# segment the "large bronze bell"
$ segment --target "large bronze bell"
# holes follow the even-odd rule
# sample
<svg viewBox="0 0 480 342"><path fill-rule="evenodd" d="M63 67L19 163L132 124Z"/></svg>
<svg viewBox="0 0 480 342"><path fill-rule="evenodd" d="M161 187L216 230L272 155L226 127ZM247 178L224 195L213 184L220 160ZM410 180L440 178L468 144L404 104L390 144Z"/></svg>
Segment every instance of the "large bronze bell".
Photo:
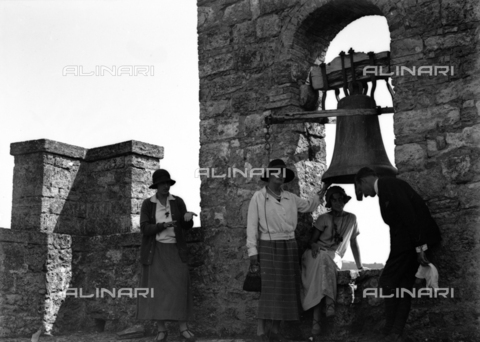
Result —
<svg viewBox="0 0 480 342"><path fill-rule="evenodd" d="M357 172L363 167L370 167L380 176L395 176L397 173L397 168L393 167L388 158L385 150L381 134L378 117L375 115L357 115L353 116L337 116L336 136L334 150L331 165L321 178L324 182L345 184L350 183L354 183L354 178ZM376 108L375 100L366 95L360 94L352 94L341 99L338 103L338 109L361 109Z"/></svg>

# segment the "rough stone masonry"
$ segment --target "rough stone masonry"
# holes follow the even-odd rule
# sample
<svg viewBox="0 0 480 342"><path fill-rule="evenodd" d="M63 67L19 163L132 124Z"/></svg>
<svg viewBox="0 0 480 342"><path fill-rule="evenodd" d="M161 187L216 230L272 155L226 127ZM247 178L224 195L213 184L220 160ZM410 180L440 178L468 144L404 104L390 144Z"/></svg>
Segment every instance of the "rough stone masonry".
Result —
<svg viewBox="0 0 480 342"><path fill-rule="evenodd" d="M450 65L454 67L454 76L394 76L394 122L396 138L395 161L401 178L406 180L422 195L440 226L444 239L438 263L441 274L441 286L455 288L455 298L414 304L407 327L419 338L454 341L478 339L480 297L479 293L480 275L480 83L479 32L480 4L475 0L457 1L442 0L198 0L198 24L201 125L200 167L229 168L265 167L268 161L264 146L263 118L267 115L301 111L299 104L299 85L316 59L322 60L330 42L340 30L356 19L370 15L385 16L390 30L392 66ZM255 314L253 296L246 296L238 290L246 264L246 256L243 250L245 221L248 202L254 191L261 186L258 179L211 179L204 178L201 187L202 224L207 226L204 250L205 258L202 276L209 281L209 290L204 292L200 324L207 325L214 321L218 329L228 332L240 331L247 321L251 330ZM303 130L302 126L278 126L273 127L273 150L271 158L283 158L296 169L299 179L296 190L303 195L310 192L325 169L325 155L323 141L317 141L314 160L307 159L305 139L293 130ZM323 126L317 125L310 128L312 132L323 133ZM364 322L364 329L372 329L371 324Z"/></svg>
<svg viewBox="0 0 480 342"><path fill-rule="evenodd" d="M101 289L109 291L135 288L139 280L139 253L141 238L138 228L139 210L142 200L153 193L148 187L153 171L159 167L159 162L163 155L163 147L132 141L87 150L80 147L43 139L11 144L11 153L15 158L12 215L12 229L0 229L0 337L30 336L41 327L53 335L97 331L116 332L142 323L148 336L155 331L155 323L135 321L136 299L128 296L87 298ZM191 269L194 289L196 332L201 336L252 336L257 296L242 292L241 285L245 272L243 253L244 236L235 242L234 253L224 247L233 244L220 236L216 226L190 230L187 239L191 253L188 263ZM366 317L374 321L379 316L381 300L372 298L362 302L360 294L365 287L376 287L379 270L364 275L354 298L350 285L351 279L349 271L341 272L338 283L339 320L337 330L359 331L360 322ZM193 233L207 231L208 239L202 244L202 235ZM230 303L222 302L226 299L224 291L228 293ZM214 311L210 303L215 296ZM352 299L356 305L352 310Z"/></svg>
<svg viewBox="0 0 480 342"><path fill-rule="evenodd" d="M268 158L264 145L263 118L267 115L299 111L299 81L305 80L309 68L317 58L322 60L329 43L339 31L354 20L367 15L385 16L390 29L393 66L452 65L455 75L433 77L393 76L396 144L395 159L401 177L414 186L426 201L440 226L444 240L438 260L442 286L455 288L455 298L445 300L415 300L407 327L417 340L452 341L477 341L479 337L480 234L479 223L480 154L479 5L476 0L457 1L441 0L198 0L198 9L201 136L200 167L211 167L222 173L230 167L248 169L267 166ZM163 154L161 147L133 141L90 150L47 140L12 144L11 153L15 158L12 229L0 229L0 336L30 335L42 324L56 331L103 329L115 332L134 324L135 300L128 298L95 300L65 299L62 293L68 285L90 290L97 288L134 287L138 279L138 252L140 241L137 224L138 206L149 193L147 188L152 171L158 167ZM260 185L259 177L203 178L201 186L203 242L190 245L196 321L195 328L200 336L237 336L255 334L256 295L243 292L240 288L248 266L245 244L245 226L248 202ZM298 181L288 189L306 197L318 184L325 167L325 147L322 139L313 140L313 157L304 137L296 132L305 129L301 126L279 126L272 127L272 158L283 158L297 171ZM376 329L381 322L380 302L362 299L356 291L353 305L349 274L341 273L339 294L340 307L332 327L334 336L342 338ZM304 214L297 230L300 246L304 245L311 218ZM378 274L373 273L358 287L374 287ZM319 135L325 134L323 125L309 125L309 131ZM311 325L307 317L303 327ZM147 326L147 333L155 327Z"/></svg>

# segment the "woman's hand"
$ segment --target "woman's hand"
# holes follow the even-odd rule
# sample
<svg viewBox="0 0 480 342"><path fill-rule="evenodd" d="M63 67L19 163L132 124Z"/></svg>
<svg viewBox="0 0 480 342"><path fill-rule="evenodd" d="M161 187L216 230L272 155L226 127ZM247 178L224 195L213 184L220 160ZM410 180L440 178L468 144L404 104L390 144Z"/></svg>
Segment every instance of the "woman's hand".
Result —
<svg viewBox="0 0 480 342"><path fill-rule="evenodd" d="M417 253L417 259L418 263L422 265L423 266L429 266L429 262L425 255L425 252L423 251L419 252L421 253Z"/></svg>
<svg viewBox="0 0 480 342"><path fill-rule="evenodd" d="M311 244L312 256L314 258L316 258L321 249L321 248L317 243L313 243Z"/></svg>
<svg viewBox="0 0 480 342"><path fill-rule="evenodd" d="M260 267L258 259L258 255L253 255L249 257L250 261L250 271L255 273L258 272Z"/></svg>
<svg viewBox="0 0 480 342"><path fill-rule="evenodd" d="M198 215L192 212L186 212L184 216L184 221L187 222L191 220L192 220L193 216L198 216Z"/></svg>
<svg viewBox="0 0 480 342"><path fill-rule="evenodd" d="M329 182L322 182L322 186L321 190L317 193L321 198L323 197L330 186L332 184Z"/></svg>
<svg viewBox="0 0 480 342"><path fill-rule="evenodd" d="M168 222L164 223L164 227L166 228L175 227L176 225L176 221L170 221L172 222Z"/></svg>

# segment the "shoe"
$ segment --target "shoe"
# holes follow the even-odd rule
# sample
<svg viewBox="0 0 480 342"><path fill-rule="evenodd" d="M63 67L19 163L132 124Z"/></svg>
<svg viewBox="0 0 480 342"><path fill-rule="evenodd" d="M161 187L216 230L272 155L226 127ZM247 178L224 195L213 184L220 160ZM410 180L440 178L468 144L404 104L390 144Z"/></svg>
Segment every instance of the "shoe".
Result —
<svg viewBox="0 0 480 342"><path fill-rule="evenodd" d="M335 304L333 303L329 303L331 304L326 305L325 312L326 317L331 317L335 315Z"/></svg>
<svg viewBox="0 0 480 342"><path fill-rule="evenodd" d="M195 342L196 340L196 338L192 332L188 329L188 328L180 332L180 337L183 338L183 341L190 342ZM185 332L186 333L190 336L189 337L185 336Z"/></svg>
<svg viewBox="0 0 480 342"><path fill-rule="evenodd" d="M319 342L321 341L320 336L320 334L315 334L311 336L306 340L309 342Z"/></svg>
<svg viewBox="0 0 480 342"><path fill-rule="evenodd" d="M168 334L168 331L164 330L166 331L159 331L155 339L153 340L157 342L159 341L164 342L168 341L167 340ZM160 338L162 334L163 334L163 338Z"/></svg>

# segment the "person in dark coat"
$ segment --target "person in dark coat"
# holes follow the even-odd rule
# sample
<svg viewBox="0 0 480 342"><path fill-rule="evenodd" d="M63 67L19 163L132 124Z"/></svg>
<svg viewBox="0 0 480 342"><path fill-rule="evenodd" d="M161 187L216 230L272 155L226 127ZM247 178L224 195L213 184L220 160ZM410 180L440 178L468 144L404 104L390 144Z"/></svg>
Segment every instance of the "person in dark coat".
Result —
<svg viewBox="0 0 480 342"><path fill-rule="evenodd" d="M387 261L379 280L379 287L385 297L394 295L390 298L385 298L385 313L386 323L384 329L385 341L402 341L402 333L408 317L411 305L411 296L405 295L401 298L395 298L396 288L403 288L412 291L415 280L415 275L420 265L428 267L429 261L426 256L438 246L441 239L440 231L438 226L432 217L428 208L423 200L408 183L400 179L391 177L379 178L371 168L366 167L359 170L355 178L356 194L365 197L378 195L381 214L384 221L390 228L390 240L391 250Z"/></svg>
<svg viewBox="0 0 480 342"><path fill-rule="evenodd" d="M175 184L167 170L160 169L154 172L151 189L157 189L156 195L144 200L142 206L140 216L140 227L142 234L141 256L142 270L140 282L140 288L153 289L153 297L145 297L139 296L137 300L137 319L150 320L157 320L159 331L154 341L166 341L168 334L164 321L179 321L180 335L185 341L191 342L195 341L194 335L187 326L187 321L192 320L192 298L189 273L187 262L187 248L183 232L193 227L193 219L194 213L187 211L184 201L180 197L171 195L169 191L171 186Z"/></svg>

